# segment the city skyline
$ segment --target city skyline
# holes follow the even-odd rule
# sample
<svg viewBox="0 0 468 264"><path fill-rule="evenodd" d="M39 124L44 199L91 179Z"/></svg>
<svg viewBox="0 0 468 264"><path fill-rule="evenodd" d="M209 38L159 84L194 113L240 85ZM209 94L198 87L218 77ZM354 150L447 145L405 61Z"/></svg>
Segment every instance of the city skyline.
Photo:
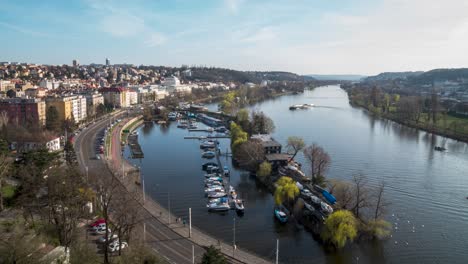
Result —
<svg viewBox="0 0 468 264"><path fill-rule="evenodd" d="M238 0L208 1L201 3L186 0L153 2L143 0L130 3L112 0L102 1L81 0L68 2L54 1L23 1L19 3L8 1L0 1L0 32L6 41L1 42L1 61L13 61L46 64L71 64L75 59L82 64L98 63L105 64L105 59L109 58L113 64L158 65L174 66L187 65L202 65L243 70L288 71L300 74L358 74L371 75L387 71L409 71L465 67L468 56L463 52L468 40L468 20L464 14L468 7L468 3L459 0L437 1L368 0L346 1L331 0L324 3L311 3L301 0L292 5L286 1Z"/></svg>

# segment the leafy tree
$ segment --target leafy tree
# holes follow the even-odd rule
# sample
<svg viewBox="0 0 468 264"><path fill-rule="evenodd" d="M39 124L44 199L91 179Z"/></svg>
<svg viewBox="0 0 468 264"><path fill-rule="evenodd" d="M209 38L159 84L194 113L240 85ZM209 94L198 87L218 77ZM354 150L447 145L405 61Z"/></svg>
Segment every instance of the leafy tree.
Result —
<svg viewBox="0 0 468 264"><path fill-rule="evenodd" d="M249 114L248 110L244 108L244 109L239 110L239 111L236 116L236 121L241 127L244 131L249 132L250 130L250 125Z"/></svg>
<svg viewBox="0 0 468 264"><path fill-rule="evenodd" d="M46 116L46 129L50 131L55 131L57 132L61 130L61 126L59 118L59 114L57 109L55 106L51 106L47 109Z"/></svg>
<svg viewBox="0 0 468 264"><path fill-rule="evenodd" d="M294 158L297 154L300 151L305 147L305 143L303 139L299 137L293 136L289 137L288 137L287 141L287 145L286 145L288 152L292 153L293 155L291 158L292 161Z"/></svg>
<svg viewBox="0 0 468 264"><path fill-rule="evenodd" d="M11 160L7 155L6 153L0 153L0 212L3 211L4 207L3 195L3 183L4 179L10 172L11 164Z"/></svg>
<svg viewBox="0 0 468 264"><path fill-rule="evenodd" d="M296 184L294 180L291 178L286 176L282 176L276 183L277 186L274 194L275 202L278 205L283 203L283 202L287 200L289 202L299 195L299 189Z"/></svg>
<svg viewBox="0 0 468 264"><path fill-rule="evenodd" d="M227 263L227 261L225 257L221 252L221 251L213 246L209 246L211 247L208 247L202 258L201 264L223 264Z"/></svg>
<svg viewBox="0 0 468 264"><path fill-rule="evenodd" d="M99 104L96 108L96 115L99 117L103 115L107 112L107 110L104 104Z"/></svg>
<svg viewBox="0 0 468 264"><path fill-rule="evenodd" d="M379 220L373 220L366 222L364 227L363 227L373 238L382 239L388 237L390 234L392 229L392 225L388 222L382 219L377 219Z"/></svg>
<svg viewBox="0 0 468 264"><path fill-rule="evenodd" d="M345 210L339 210L331 214L325 221L324 227L321 234L322 239L327 242L333 245L337 248L343 248L347 241L353 241L357 234L358 226L357 221L352 212Z"/></svg>
<svg viewBox="0 0 468 264"><path fill-rule="evenodd" d="M263 161L259 166L259 168L257 172L257 176L263 178L272 174L271 173L272 168L270 163L266 161Z"/></svg>

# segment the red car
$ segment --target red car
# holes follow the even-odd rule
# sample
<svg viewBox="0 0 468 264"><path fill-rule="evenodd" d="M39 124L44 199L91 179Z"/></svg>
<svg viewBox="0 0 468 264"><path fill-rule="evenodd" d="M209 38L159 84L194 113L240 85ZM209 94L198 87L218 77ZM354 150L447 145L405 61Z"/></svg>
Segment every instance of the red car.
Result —
<svg viewBox="0 0 468 264"><path fill-rule="evenodd" d="M101 218L98 219L92 223L91 222L90 227L98 226L99 225L105 223L105 219Z"/></svg>

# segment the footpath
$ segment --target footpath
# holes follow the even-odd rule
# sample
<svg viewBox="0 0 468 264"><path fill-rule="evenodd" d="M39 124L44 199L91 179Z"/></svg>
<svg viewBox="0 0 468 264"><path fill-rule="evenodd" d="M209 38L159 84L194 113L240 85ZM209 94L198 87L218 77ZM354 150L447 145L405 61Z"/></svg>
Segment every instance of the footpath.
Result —
<svg viewBox="0 0 468 264"><path fill-rule="evenodd" d="M127 128L127 125L135 122L136 118L126 118L116 125L112 131L110 149L107 154L108 166L118 180L124 185L128 192L134 193L138 193L139 201L140 205L156 219L160 222L185 239L186 239L199 246L204 247L214 246L220 249L223 254L227 257L230 262L237 263L249 263L256 264L271 263L271 262L245 250L224 242L209 235L195 228L190 226L190 219L184 219L184 221L176 221L178 218L172 214L157 202L144 194L141 186L137 183L141 182L144 187L144 179L140 179L132 176L133 172L139 170L123 158L121 144L121 137L123 130ZM138 126L132 126L134 129Z"/></svg>

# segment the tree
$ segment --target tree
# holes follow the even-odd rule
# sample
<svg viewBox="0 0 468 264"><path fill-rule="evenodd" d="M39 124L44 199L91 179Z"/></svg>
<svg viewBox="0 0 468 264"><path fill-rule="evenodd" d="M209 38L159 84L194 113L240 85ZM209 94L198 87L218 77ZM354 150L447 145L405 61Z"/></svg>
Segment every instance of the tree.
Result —
<svg viewBox="0 0 468 264"><path fill-rule="evenodd" d="M276 189L274 194L275 202L277 205L281 204L286 200L289 202L294 199L297 195L298 196L300 191L295 182L292 178L286 176L282 176L276 183Z"/></svg>
<svg viewBox="0 0 468 264"><path fill-rule="evenodd" d="M250 130L250 125L249 114L248 110L244 108L244 109L239 110L239 111L236 116L236 121L241 127L244 131L249 132Z"/></svg>
<svg viewBox="0 0 468 264"><path fill-rule="evenodd" d="M335 206L338 208L345 209L347 210L352 208L354 206L353 201L353 192L351 184L347 182L339 180L332 180L328 183L330 184L329 189L331 194L333 194L337 201Z"/></svg>
<svg viewBox="0 0 468 264"><path fill-rule="evenodd" d="M0 212L4 210L3 191L3 182L5 177L10 174L10 170L12 162L12 161L8 156L8 144L6 140L2 139L0 139Z"/></svg>
<svg viewBox="0 0 468 264"><path fill-rule="evenodd" d="M241 166L245 169L253 172L258 170L259 166L265 158L265 152L263 146L257 141L252 140L246 141L243 139L237 139L243 143L235 147L236 151L234 153L237 160Z"/></svg>
<svg viewBox="0 0 468 264"><path fill-rule="evenodd" d="M331 161L330 157L326 151L321 147L315 143L311 144L313 145L307 147L303 150L304 156L310 165L312 182L315 184L322 185L324 184L325 178L324 174L328 169L330 165Z"/></svg>
<svg viewBox="0 0 468 264"><path fill-rule="evenodd" d="M297 154L300 151L305 147L305 143L303 139L299 137L293 136L289 137L288 138L287 143L286 147L287 147L288 152L292 153L291 161L292 160L294 160L294 158Z"/></svg>
<svg viewBox="0 0 468 264"><path fill-rule="evenodd" d="M96 111L96 115L99 117L105 114L106 112L106 106L105 108L104 104L99 104L98 106L97 104Z"/></svg>
<svg viewBox="0 0 468 264"><path fill-rule="evenodd" d="M267 176L271 175L271 172L272 168L270 163L266 161L263 161L259 166L259 168L257 172L257 176L261 178L267 177Z"/></svg>
<svg viewBox="0 0 468 264"><path fill-rule="evenodd" d="M435 89L433 89L431 95L431 112L432 120L433 124L435 124L437 120L436 118L439 110L439 101L437 93L436 93Z"/></svg>
<svg viewBox="0 0 468 264"><path fill-rule="evenodd" d="M40 262L30 256L39 248L41 241L40 237L35 234L33 230L28 227L21 219L16 219L10 223L3 223L0 226L0 263L32 264Z"/></svg>
<svg viewBox="0 0 468 264"><path fill-rule="evenodd" d="M66 139L66 142L64 147L64 151L66 163L70 166L75 166L79 163L77 163L77 158L76 153L74 149L73 145L70 140Z"/></svg>
<svg viewBox="0 0 468 264"><path fill-rule="evenodd" d="M353 175L354 190L354 205L352 209L355 215L359 220L361 216L360 213L360 209L364 208L369 206L368 191L366 187L367 183L367 179L365 175L361 173L358 173Z"/></svg>
<svg viewBox="0 0 468 264"><path fill-rule="evenodd" d="M201 264L223 264L227 263L227 261L225 257L221 252L221 251L213 246L209 246L211 247L208 247L202 258Z"/></svg>
<svg viewBox="0 0 468 264"><path fill-rule="evenodd" d="M375 198L375 202L374 219L375 221L381 217L385 212L385 209L388 204L384 199L384 194L385 186L386 186L384 181L382 181L377 188L374 196Z"/></svg>
<svg viewBox="0 0 468 264"><path fill-rule="evenodd" d="M251 134L270 134L274 132L275 128L275 126L273 120L267 116L262 112L260 112L252 111L251 116Z"/></svg>
<svg viewBox="0 0 468 264"><path fill-rule="evenodd" d="M248 136L248 134L244 131L243 131L241 127L234 122L232 122L230 126L231 140L231 147L232 151L236 156L236 153L240 146L245 142L247 142Z"/></svg>
<svg viewBox="0 0 468 264"><path fill-rule="evenodd" d="M49 212L53 228L56 232L61 245L63 245L67 251L70 246L78 226L79 219L85 216L85 206L88 201L85 198L80 190L84 185L83 178L75 167L63 169L61 167L47 177L47 186L48 192L47 196Z"/></svg>
<svg viewBox="0 0 468 264"><path fill-rule="evenodd" d="M338 210L331 214L325 221L324 229L321 234L322 239L327 242L333 245L337 248L343 248L348 241L353 241L357 234L357 221L352 212L344 210Z"/></svg>
<svg viewBox="0 0 468 264"><path fill-rule="evenodd" d="M46 129L50 131L54 131L57 132L61 130L61 126L59 118L59 113L56 107L55 106L51 106L47 109L46 116Z"/></svg>

